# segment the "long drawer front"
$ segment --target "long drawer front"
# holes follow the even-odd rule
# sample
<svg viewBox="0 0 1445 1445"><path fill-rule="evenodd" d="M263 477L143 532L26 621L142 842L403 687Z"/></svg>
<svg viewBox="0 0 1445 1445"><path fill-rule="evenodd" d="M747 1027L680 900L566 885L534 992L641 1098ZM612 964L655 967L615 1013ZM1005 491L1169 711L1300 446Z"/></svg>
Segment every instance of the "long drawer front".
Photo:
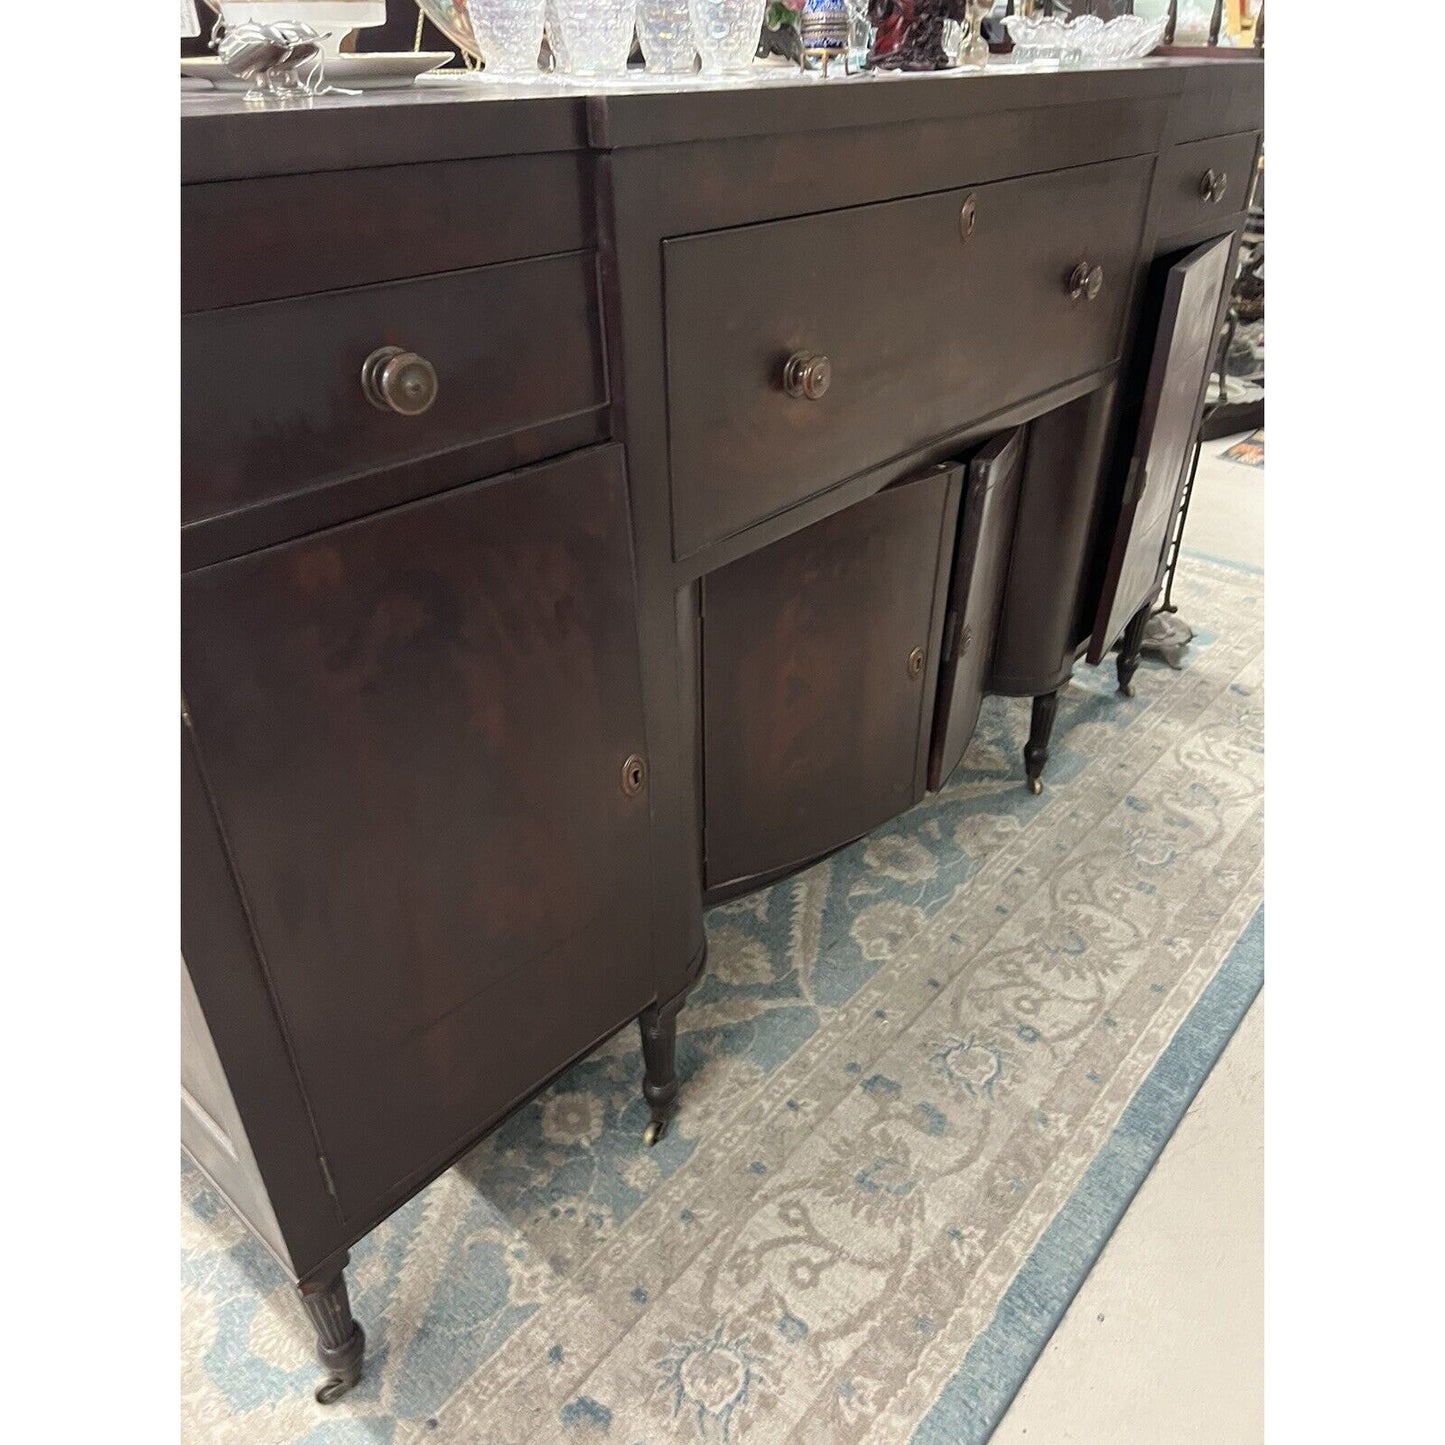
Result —
<svg viewBox="0 0 1445 1445"><path fill-rule="evenodd" d="M1147 205L1153 157L1144 156L993 184L670 240L664 243L674 555L688 557L859 472L1007 406L1108 364L1116 358Z"/></svg>

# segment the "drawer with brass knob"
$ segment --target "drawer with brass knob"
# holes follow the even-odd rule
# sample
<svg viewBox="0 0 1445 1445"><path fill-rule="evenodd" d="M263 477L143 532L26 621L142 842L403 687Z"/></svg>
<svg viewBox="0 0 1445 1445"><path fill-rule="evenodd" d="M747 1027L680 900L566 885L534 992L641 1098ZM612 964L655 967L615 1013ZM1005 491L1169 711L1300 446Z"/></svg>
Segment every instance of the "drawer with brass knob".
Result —
<svg viewBox="0 0 1445 1445"><path fill-rule="evenodd" d="M191 532L246 528L245 546L273 541L386 504L508 469L598 438L574 435L577 418L593 414L600 432L607 403L594 255L578 252L188 315L182 321L182 546ZM404 472L412 470L400 491L361 499L356 479ZM263 531L273 514L290 510L299 520ZM464 472L454 477L441 459L455 453Z"/></svg>
<svg viewBox="0 0 1445 1445"><path fill-rule="evenodd" d="M672 239L664 243L665 323L674 556L691 557L867 469L1109 365L1116 359L1145 216L1153 158L1142 156L954 190ZM781 279L759 290L762 277Z"/></svg>
<svg viewBox="0 0 1445 1445"><path fill-rule="evenodd" d="M1161 240L1194 231L1208 223L1223 223L1246 206L1257 138L1251 134L1221 137L1173 147L1161 157L1157 184L1158 234Z"/></svg>

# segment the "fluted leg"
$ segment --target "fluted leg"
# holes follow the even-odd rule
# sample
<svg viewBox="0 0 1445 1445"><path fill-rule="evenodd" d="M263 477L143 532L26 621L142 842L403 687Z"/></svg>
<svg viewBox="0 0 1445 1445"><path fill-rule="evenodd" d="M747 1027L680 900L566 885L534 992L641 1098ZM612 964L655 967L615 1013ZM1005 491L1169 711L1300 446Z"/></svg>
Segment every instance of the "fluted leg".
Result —
<svg viewBox="0 0 1445 1445"><path fill-rule="evenodd" d="M1133 678L1139 662L1145 627L1149 617L1149 607L1146 603L1131 619L1122 636L1117 662L1118 691L1129 698L1135 696Z"/></svg>
<svg viewBox="0 0 1445 1445"><path fill-rule="evenodd" d="M673 1112L679 1088L675 1068L675 1052L677 1017L683 1002L679 999L659 1009L649 1009L638 1017L645 1069L643 1092L651 1114L651 1120L644 1135L644 1141L649 1147L664 1135Z"/></svg>
<svg viewBox="0 0 1445 1445"><path fill-rule="evenodd" d="M351 1313L344 1270L350 1256L344 1256L333 1272L298 1285L301 1299L317 1335L317 1356L329 1376L317 1386L315 1397L319 1404L329 1404L339 1399L355 1386L361 1377L365 1340L364 1331Z"/></svg>
<svg viewBox="0 0 1445 1445"><path fill-rule="evenodd" d="M1036 795L1042 792L1042 774L1049 755L1049 745L1057 710L1058 690L1034 697L1032 708L1030 734L1024 749L1024 760L1029 790Z"/></svg>

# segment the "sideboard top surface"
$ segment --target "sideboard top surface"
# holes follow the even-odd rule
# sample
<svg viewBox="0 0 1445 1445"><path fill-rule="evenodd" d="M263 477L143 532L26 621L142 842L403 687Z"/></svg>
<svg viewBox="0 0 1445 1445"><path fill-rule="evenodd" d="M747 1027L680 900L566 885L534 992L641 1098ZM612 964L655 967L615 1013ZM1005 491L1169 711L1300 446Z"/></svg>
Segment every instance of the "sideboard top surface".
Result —
<svg viewBox="0 0 1445 1445"><path fill-rule="evenodd" d="M996 67L979 74L882 75L830 81L787 75L751 83L664 89L562 90L465 78L431 81L404 90L318 97L295 109L256 110L235 92L185 93L181 105L182 182L201 182L449 159L589 149L603 150L928 121L963 121L998 112L1133 99L1181 98L1184 127L1174 140L1196 139L1194 117L1210 117L1201 135L1256 128L1263 120L1263 62L1162 58L1114 68L1047 72Z"/></svg>

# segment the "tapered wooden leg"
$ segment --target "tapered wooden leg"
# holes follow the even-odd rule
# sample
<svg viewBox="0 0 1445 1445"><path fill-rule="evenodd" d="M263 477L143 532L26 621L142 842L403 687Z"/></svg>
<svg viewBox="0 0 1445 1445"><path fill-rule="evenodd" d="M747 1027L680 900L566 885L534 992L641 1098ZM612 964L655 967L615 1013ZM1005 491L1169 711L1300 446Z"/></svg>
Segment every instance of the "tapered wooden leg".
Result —
<svg viewBox="0 0 1445 1445"><path fill-rule="evenodd" d="M1030 732L1024 751L1024 759L1029 790L1036 795L1042 792L1042 773L1049 757L1049 744L1057 710L1058 690L1037 696L1033 699Z"/></svg>
<svg viewBox="0 0 1445 1445"><path fill-rule="evenodd" d="M1151 612L1147 603L1131 619L1122 636L1117 662L1118 691L1128 697L1134 697L1133 678L1138 665L1145 627Z"/></svg>
<svg viewBox="0 0 1445 1445"><path fill-rule="evenodd" d="M364 1331L351 1313L344 1270L350 1256L344 1255L335 1269L316 1279L302 1282L298 1287L301 1299L317 1335L317 1356L328 1375L316 1388L315 1397L320 1404L333 1403L352 1389L361 1378L365 1339Z"/></svg>
<svg viewBox="0 0 1445 1445"><path fill-rule="evenodd" d="M679 1088L675 1068L675 1052L677 1017L683 1002L678 999L660 1008L649 1009L639 1016L639 1021L645 1070L643 1092L652 1118L644 1134L644 1143L651 1146L664 1136L673 1111Z"/></svg>

